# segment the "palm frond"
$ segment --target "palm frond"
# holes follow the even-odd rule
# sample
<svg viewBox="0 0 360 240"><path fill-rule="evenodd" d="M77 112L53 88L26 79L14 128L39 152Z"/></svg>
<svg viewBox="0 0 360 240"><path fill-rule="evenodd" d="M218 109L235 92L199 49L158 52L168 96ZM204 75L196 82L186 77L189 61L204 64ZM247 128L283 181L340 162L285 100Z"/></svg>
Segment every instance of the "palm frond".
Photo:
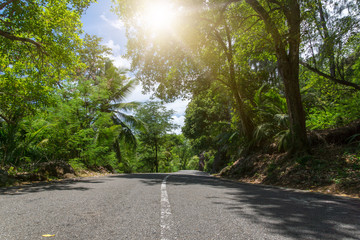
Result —
<svg viewBox="0 0 360 240"><path fill-rule="evenodd" d="M263 123L265 124L258 125L255 130L253 134L253 140L258 143L259 142L266 138L271 134L273 127L271 123Z"/></svg>
<svg viewBox="0 0 360 240"><path fill-rule="evenodd" d="M124 85L117 91L113 94L113 100L118 101L124 101L126 97L127 96L129 95L135 86L135 81L133 80L131 80Z"/></svg>
<svg viewBox="0 0 360 240"><path fill-rule="evenodd" d="M134 110L140 105L142 104L138 102L129 102L125 103L119 102L117 103L115 103L111 104L111 108L115 110L130 111Z"/></svg>
<svg viewBox="0 0 360 240"><path fill-rule="evenodd" d="M124 125L121 133L119 137L119 138L123 140L128 144L134 148L138 147L137 146L137 142L136 138L131 129L125 126Z"/></svg>
<svg viewBox="0 0 360 240"><path fill-rule="evenodd" d="M114 111L113 120L115 124L117 124L127 126L129 125L129 128L133 128L139 131L146 131L146 127L145 123L131 115L129 115L119 111Z"/></svg>
<svg viewBox="0 0 360 240"><path fill-rule="evenodd" d="M274 116L274 120L276 121L278 126L287 127L289 126L289 115L287 114L275 114Z"/></svg>
<svg viewBox="0 0 360 240"><path fill-rule="evenodd" d="M281 151L281 150L285 151L289 149L291 141L291 133L289 129L281 131L275 135L275 138L277 142L278 150Z"/></svg>
<svg viewBox="0 0 360 240"><path fill-rule="evenodd" d="M254 101L257 106L261 106L262 104L262 96L264 88L268 85L267 84L263 84L255 93L254 97Z"/></svg>

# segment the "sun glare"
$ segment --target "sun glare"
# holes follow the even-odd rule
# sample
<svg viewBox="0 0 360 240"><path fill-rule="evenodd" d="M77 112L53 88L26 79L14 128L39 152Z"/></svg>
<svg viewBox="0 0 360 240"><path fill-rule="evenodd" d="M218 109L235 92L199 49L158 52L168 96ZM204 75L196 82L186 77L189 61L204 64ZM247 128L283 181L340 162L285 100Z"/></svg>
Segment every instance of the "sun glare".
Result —
<svg viewBox="0 0 360 240"><path fill-rule="evenodd" d="M176 13L174 9L171 5L165 4L159 4L155 5L152 5L147 7L143 16L143 20L144 24L152 30L155 31L163 30L167 30L171 29L176 17Z"/></svg>

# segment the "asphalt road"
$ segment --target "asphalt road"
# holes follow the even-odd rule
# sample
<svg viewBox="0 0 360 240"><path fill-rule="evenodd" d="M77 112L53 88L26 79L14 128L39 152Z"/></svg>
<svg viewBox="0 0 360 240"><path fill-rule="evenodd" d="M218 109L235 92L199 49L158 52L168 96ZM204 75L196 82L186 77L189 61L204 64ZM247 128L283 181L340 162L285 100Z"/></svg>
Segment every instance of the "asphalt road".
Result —
<svg viewBox="0 0 360 240"><path fill-rule="evenodd" d="M360 239L360 201L356 200L276 188L223 181L195 171L185 171L174 174L146 174L116 175L98 178L91 178L12 188L0 188L0 239L18 240L23 239L47 239L41 235L50 234L49 239L155 239L278 239Z"/></svg>

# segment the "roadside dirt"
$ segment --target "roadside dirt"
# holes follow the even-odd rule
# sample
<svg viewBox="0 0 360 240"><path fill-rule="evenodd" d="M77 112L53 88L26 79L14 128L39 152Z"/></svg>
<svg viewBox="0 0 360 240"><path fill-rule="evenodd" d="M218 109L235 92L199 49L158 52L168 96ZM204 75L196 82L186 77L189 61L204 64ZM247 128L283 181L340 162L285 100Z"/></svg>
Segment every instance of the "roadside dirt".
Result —
<svg viewBox="0 0 360 240"><path fill-rule="evenodd" d="M26 185L35 183L46 182L60 181L68 179L75 179L89 177L98 177L105 176L113 174L113 173L106 170L102 168L103 169L97 169L96 171L92 170L84 170L76 171L73 173L65 173L64 175L57 177L42 176L36 175L35 177L30 175L30 177L28 177L28 173L17 173L16 175L12 176L1 174L0 175L0 187L9 187ZM24 176L27 176L27 177L24 178Z"/></svg>
<svg viewBox="0 0 360 240"><path fill-rule="evenodd" d="M313 148L313 154L311 155L288 157L284 153L264 154L259 153L244 157L235 162L233 165L223 169L219 175L221 177L248 183L262 184L280 186L329 194L360 198L360 149L358 145L336 145L318 145Z"/></svg>

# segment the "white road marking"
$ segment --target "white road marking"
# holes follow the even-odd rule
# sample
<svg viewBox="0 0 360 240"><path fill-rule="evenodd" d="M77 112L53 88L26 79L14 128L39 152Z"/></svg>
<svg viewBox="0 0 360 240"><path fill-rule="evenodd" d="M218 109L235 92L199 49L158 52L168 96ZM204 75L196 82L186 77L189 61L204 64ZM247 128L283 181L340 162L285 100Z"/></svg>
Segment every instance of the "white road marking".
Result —
<svg viewBox="0 0 360 240"><path fill-rule="evenodd" d="M171 210L167 192L166 187L166 181L170 175L167 175L163 180L161 186L161 219L160 223L161 229L161 240L165 240L169 239L170 235L171 225L171 217L170 219L171 214Z"/></svg>

